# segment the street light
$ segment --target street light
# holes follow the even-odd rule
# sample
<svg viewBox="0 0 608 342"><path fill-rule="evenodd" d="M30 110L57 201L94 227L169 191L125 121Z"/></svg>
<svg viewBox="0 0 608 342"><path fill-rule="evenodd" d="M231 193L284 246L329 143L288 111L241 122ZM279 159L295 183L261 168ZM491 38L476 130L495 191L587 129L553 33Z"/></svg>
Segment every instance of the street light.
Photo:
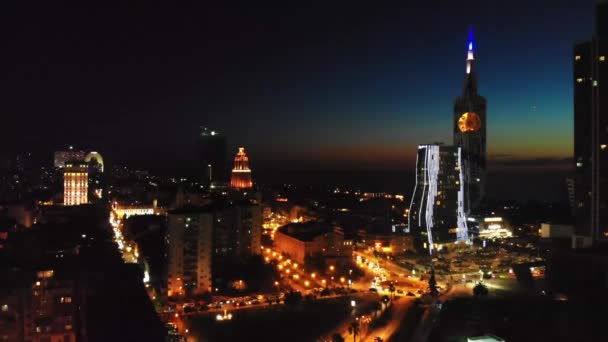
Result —
<svg viewBox="0 0 608 342"><path fill-rule="evenodd" d="M332 265L329 267L330 271L334 271L334 266Z"/></svg>
<svg viewBox="0 0 608 342"><path fill-rule="evenodd" d="M316 276L315 272L314 274L313 272L311 275L311 279L312 277L314 279Z"/></svg>

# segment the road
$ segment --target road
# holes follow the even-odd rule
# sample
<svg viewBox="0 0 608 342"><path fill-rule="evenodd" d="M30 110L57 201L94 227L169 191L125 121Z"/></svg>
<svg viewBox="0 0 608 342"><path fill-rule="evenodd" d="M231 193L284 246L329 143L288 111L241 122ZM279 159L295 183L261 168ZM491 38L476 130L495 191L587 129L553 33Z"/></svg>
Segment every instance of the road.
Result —
<svg viewBox="0 0 608 342"><path fill-rule="evenodd" d="M392 307L390 312L386 312L385 314L392 314L387 324L367 332L360 340L362 342L374 342L375 337L380 337L384 341L388 341L398 330L402 322L408 311L413 305L413 297L400 297L391 304Z"/></svg>

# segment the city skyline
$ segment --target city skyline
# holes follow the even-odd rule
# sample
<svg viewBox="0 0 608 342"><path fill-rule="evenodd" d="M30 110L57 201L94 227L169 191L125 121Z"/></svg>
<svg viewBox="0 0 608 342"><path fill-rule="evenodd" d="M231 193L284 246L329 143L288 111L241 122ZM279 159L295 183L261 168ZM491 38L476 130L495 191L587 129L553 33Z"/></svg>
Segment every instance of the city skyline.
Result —
<svg viewBox="0 0 608 342"><path fill-rule="evenodd" d="M6 132L3 138L23 143L28 148L62 144L90 145L118 163L127 160L153 167L155 159L179 163L191 162L199 125L212 127L228 137L230 146L245 145L261 168L279 165L310 168L413 169L416 144L450 141L450 120L453 97L462 87L467 31L472 24L476 33L476 54L481 93L488 99L488 151L490 167L514 167L569 168L572 155L572 121L571 44L588 36L592 30L592 2L561 1L548 7L542 1L526 2L527 6L487 4L471 0L463 6L409 5L402 8L364 10L309 7L296 12L283 8L219 8L198 12L202 17L174 8L167 9L166 25L154 25L161 9L115 11L114 7L93 13L73 8L63 13L51 7L49 11L66 22L43 31L50 18L34 12L28 29L23 22L8 47L15 66L7 77L18 94L5 103L12 123L27 127L29 135ZM119 147L128 138L133 145L127 152ZM48 75L34 86L27 79ZM81 30L69 34L70 24L78 24ZM44 62L27 55L35 52L46 58ZM238 52L246 48L248 59L239 59ZM26 125L25 119L33 116L41 120ZM36 101L22 101L25 95L35 95ZM73 122L84 115L87 119L84 125ZM549 12L541 18L535 15L541 11Z"/></svg>

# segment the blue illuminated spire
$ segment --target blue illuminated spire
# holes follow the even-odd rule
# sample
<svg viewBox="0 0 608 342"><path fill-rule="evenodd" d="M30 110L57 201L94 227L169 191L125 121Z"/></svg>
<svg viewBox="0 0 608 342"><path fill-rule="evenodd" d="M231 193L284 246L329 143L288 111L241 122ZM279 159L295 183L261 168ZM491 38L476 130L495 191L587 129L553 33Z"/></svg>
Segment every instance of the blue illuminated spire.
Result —
<svg viewBox="0 0 608 342"><path fill-rule="evenodd" d="M471 25L469 32L468 47L468 51L473 51L473 30Z"/></svg>

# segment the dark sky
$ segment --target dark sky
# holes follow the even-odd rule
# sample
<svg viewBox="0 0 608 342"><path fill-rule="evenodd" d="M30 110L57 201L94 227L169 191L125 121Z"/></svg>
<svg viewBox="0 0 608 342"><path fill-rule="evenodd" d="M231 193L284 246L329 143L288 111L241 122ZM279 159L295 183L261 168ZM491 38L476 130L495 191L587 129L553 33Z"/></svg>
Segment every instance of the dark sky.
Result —
<svg viewBox="0 0 608 342"><path fill-rule="evenodd" d="M574 42L588 38L592 31L592 0L436 1L400 1L396 7L375 7L373 2L338 5L286 2L273 6L250 0L248 5L177 5L167 1L164 7L123 5L92 7L90 1L69 6L50 1L35 6L30 3L2 9L6 28L2 46L4 95L0 105L5 118L0 136L8 149L53 149L69 143L99 151L107 159L123 163L184 165L192 156L199 125L209 126L228 136L230 146L246 145L254 165L266 167L354 168L359 169L412 168L417 143L450 141L453 100L461 91L465 70L467 30L473 24L481 94L488 99L488 140L492 167L563 167L572 153L572 102L571 49Z"/></svg>

